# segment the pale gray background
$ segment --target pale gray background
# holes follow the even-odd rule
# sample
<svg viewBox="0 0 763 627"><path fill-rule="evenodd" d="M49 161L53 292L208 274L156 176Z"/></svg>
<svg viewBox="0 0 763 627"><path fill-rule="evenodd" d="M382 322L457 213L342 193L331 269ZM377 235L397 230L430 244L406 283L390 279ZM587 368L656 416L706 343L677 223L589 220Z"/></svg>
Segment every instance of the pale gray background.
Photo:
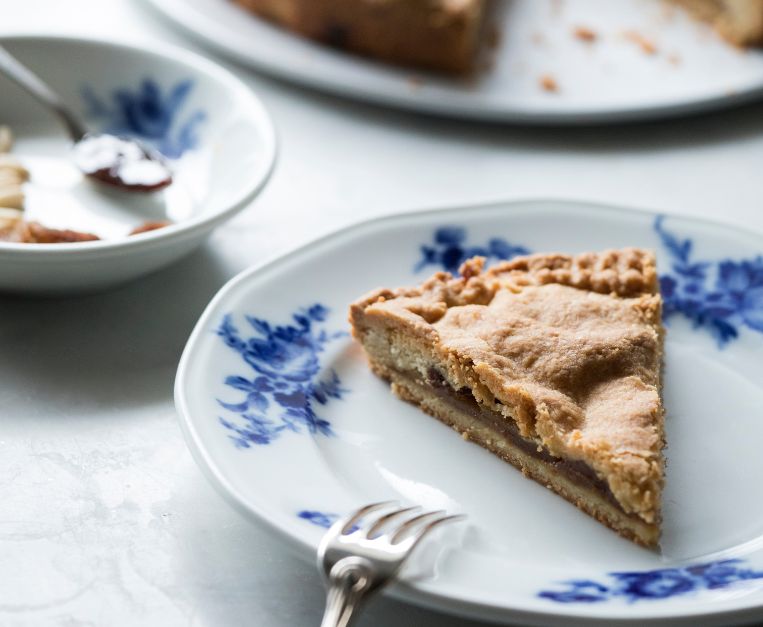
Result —
<svg viewBox="0 0 763 627"><path fill-rule="evenodd" d="M314 568L244 520L211 489L191 459L176 424L171 393L175 370L185 340L207 301L226 280L244 268L349 222L397 210L509 198L550 197L596 200L715 218L763 231L762 202L763 106L757 105L703 117L637 126L579 130L512 128L438 120L356 104L290 87L219 59L255 89L275 117L282 149L275 175L263 195L192 257L150 278L104 295L52 300L0 297L0 624L14 626L148 625L251 625L270 627L318 625L323 603L322 588ZM0 33L33 32L89 33L132 40L165 41L207 53L171 28L142 3L128 0L0 0ZM381 599L362 618L360 626L445 627L478 625Z"/></svg>

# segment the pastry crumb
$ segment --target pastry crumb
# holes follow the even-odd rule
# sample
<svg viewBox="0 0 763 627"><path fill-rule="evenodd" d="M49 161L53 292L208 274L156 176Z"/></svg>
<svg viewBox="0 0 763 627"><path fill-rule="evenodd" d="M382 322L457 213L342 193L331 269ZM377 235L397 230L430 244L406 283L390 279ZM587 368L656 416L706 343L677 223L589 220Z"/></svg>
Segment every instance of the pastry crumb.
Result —
<svg viewBox="0 0 763 627"><path fill-rule="evenodd" d="M555 93L559 91L559 86L556 80L552 75L548 74L543 74L539 79L539 84L542 89L547 92L551 93Z"/></svg>
<svg viewBox="0 0 763 627"><path fill-rule="evenodd" d="M54 243L71 243L101 240L98 236L91 233L77 231L69 229L56 229L45 226L37 222L29 222L27 225L27 235L24 242L45 244Z"/></svg>
<svg viewBox="0 0 763 627"><path fill-rule="evenodd" d="M167 220L162 220L160 221L147 221L136 227L130 231L129 235L137 235L169 226L171 222Z"/></svg>
<svg viewBox="0 0 763 627"><path fill-rule="evenodd" d="M625 39L637 45L643 53L651 56L656 54L658 49L654 42L635 30L630 30L623 33Z"/></svg>
<svg viewBox="0 0 763 627"><path fill-rule="evenodd" d="M574 36L579 40L584 42L591 43L595 42L598 38L598 34L590 28L583 26L577 26L573 31Z"/></svg>
<svg viewBox="0 0 763 627"><path fill-rule="evenodd" d="M681 65L682 61L682 59L680 55L676 53L670 53L672 54L668 55L667 59L669 63L675 66Z"/></svg>

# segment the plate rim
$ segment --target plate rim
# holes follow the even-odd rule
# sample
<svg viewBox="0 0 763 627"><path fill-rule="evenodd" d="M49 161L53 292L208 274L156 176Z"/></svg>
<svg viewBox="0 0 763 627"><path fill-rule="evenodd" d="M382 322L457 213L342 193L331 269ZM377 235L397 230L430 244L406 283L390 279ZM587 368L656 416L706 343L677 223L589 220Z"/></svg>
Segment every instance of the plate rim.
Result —
<svg viewBox="0 0 763 627"><path fill-rule="evenodd" d="M44 43L83 44L95 47L105 46L112 49L133 51L167 59L209 76L223 85L236 101L241 102L249 117L257 123L258 130L262 133L264 162L260 177L252 180L237 198L226 204L224 209L209 215L198 215L163 228L141 234L139 238L123 238L67 243L35 244L0 242L0 258L41 262L45 260L57 260L74 256L85 257L95 257L119 255L126 249L138 250L155 247L162 240L180 241L198 236L202 232L212 230L218 225L232 218L249 205L263 189L272 176L280 153L278 135L272 116L258 95L240 79L227 69L195 52L170 44L161 44L132 41L121 36L109 39L101 35L54 33L31 29L17 32L0 33L0 44L40 41Z"/></svg>
<svg viewBox="0 0 763 627"><path fill-rule="evenodd" d="M298 254L308 253L333 240L385 224L431 216L468 215L464 213L473 210L503 210L507 215L518 210L531 210L534 206L555 205L558 210L584 209L605 216L612 213L648 217L663 215L667 218L702 224L763 243L763 232L757 229L745 230L739 226L703 217L695 217L631 206L573 199L533 197L471 204L464 203L407 211L399 211L368 219L362 219L318 237L282 253L274 255L240 272L225 283L208 303L190 334L179 361L174 384L175 407L182 433L191 454L207 479L224 500L248 520L281 538L305 560L315 561L315 549L305 538L291 533L283 527L261 507L246 500L229 483L202 442L194 426L185 392L188 370L200 338L208 327L208 322L221 303L241 284L266 272L284 260ZM740 620L763 617L763 599L726 601L718 610L680 608L679 613L644 612L630 618L615 614L586 615L584 604L578 612L567 606L567 611L540 610L536 607L516 606L503 606L450 596L419 588L413 583L398 581L384 592L392 597L437 611L491 622L514 621L543 626L600 625L694 625L697 618L702 617L705 625L725 625L729 619ZM730 602L734 607L726 608Z"/></svg>
<svg viewBox="0 0 763 627"><path fill-rule="evenodd" d="M548 111L534 111L531 107L471 106L460 102L445 104L435 99L418 99L404 92L393 92L383 89L356 89L341 80L326 79L279 63L275 58L254 57L228 43L225 37L216 36L226 28L208 22L192 5L184 5L178 0L143 0L166 21L178 27L196 41L226 57L275 78L323 93L378 106L443 117L487 122L533 126L581 126L606 125L666 119L727 109L753 102L763 97L763 78L758 85L748 86L730 93L724 92L706 96L644 106L617 106L602 110L586 108L570 108L564 112ZM184 8L186 13L173 10L180 6Z"/></svg>

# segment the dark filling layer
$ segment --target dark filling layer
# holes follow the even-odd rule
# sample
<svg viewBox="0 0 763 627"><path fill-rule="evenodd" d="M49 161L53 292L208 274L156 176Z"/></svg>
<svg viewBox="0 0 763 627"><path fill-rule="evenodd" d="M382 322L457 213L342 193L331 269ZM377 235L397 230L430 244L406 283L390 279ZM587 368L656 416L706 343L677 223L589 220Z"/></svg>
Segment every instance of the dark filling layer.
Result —
<svg viewBox="0 0 763 627"><path fill-rule="evenodd" d="M426 383L437 396L444 399L457 410L470 416L501 434L515 446L527 454L542 461L577 485L595 492L605 499L626 515L638 518L625 512L612 493L607 483L598 477L593 469L584 462L576 460L564 460L553 456L544 449L539 449L537 443L521 436L515 423L501 415L479 404L474 397L470 388L466 387L455 390L436 369L430 367Z"/></svg>

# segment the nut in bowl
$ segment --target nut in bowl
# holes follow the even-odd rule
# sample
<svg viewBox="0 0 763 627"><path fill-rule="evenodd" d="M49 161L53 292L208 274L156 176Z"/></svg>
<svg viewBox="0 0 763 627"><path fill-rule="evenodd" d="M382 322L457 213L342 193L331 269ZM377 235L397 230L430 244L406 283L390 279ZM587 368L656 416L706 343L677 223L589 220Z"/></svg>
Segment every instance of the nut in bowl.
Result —
<svg viewBox="0 0 763 627"><path fill-rule="evenodd" d="M0 74L3 103L0 137L0 291L49 294L98 290L127 281L170 264L200 245L213 230L249 204L268 179L276 156L275 132L265 108L244 84L216 65L193 54L170 48L148 48L91 39L44 36L3 37L1 44L52 87L93 132L133 138L164 157L172 172L173 183L160 191L141 194L112 190L82 175L72 157L71 142L54 116L14 83Z"/></svg>

